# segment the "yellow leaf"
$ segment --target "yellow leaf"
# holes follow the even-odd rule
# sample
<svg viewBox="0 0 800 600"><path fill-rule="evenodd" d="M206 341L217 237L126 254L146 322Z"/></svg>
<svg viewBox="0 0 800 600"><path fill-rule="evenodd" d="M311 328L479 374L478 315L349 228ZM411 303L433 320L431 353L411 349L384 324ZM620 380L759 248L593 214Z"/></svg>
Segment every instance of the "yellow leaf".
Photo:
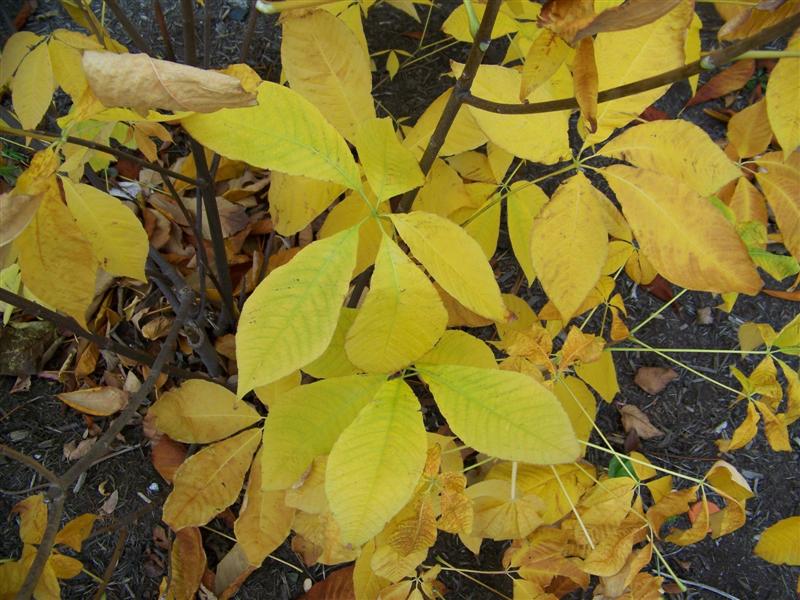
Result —
<svg viewBox="0 0 800 600"><path fill-rule="evenodd" d="M607 525L617 526L623 522L630 511L637 487L637 482L633 479L626 477L616 477L603 480L582 497L577 510L585 524L590 526Z"/></svg>
<svg viewBox="0 0 800 600"><path fill-rule="evenodd" d="M751 157L763 153L769 145L772 139L772 130L768 120L766 99L762 99L733 115L728 123L728 137L733 144L740 157Z"/></svg>
<svg viewBox="0 0 800 600"><path fill-rule="evenodd" d="M469 105L468 110L490 141L512 154L521 158L547 164L553 164L566 158L570 154L567 132L568 128L569 110L542 114L518 115L502 115L480 110ZM520 73L513 69L492 65L481 65L471 89L474 94L491 101L509 103L518 103L522 82ZM572 96L572 82L566 66L562 65L550 79L539 86L526 98L530 103ZM453 74L459 77L464 66L453 62Z"/></svg>
<svg viewBox="0 0 800 600"><path fill-rule="evenodd" d="M763 224L766 228L768 216L766 202L764 197L754 185L745 177L741 177L737 182L729 206L733 212L738 223L745 223L749 221L754 221Z"/></svg>
<svg viewBox="0 0 800 600"><path fill-rule="evenodd" d="M772 450L789 452L793 451L791 445L786 424L774 413L766 403L754 399L752 402L760 412L764 422L765 433L769 444Z"/></svg>
<svg viewBox="0 0 800 600"><path fill-rule="evenodd" d="M524 100L528 96L538 87L551 78L566 59L570 52L569 46L556 34L548 30L542 30L532 43L525 58L521 78L520 99Z"/></svg>
<svg viewBox="0 0 800 600"><path fill-rule="evenodd" d="M757 180L763 191L772 210L783 237L783 243L795 259L800 260L800 205L797 201L800 196L800 152L792 153L786 161L781 160L780 152L765 154L757 162L760 168L756 175Z"/></svg>
<svg viewBox="0 0 800 600"><path fill-rule="evenodd" d="M298 370L270 384L253 388L260 402L268 408L274 405L283 399L283 395L290 390L300 385L302 380L302 373Z"/></svg>
<svg viewBox="0 0 800 600"><path fill-rule="evenodd" d="M78 560L74 558L53 552L47 562L47 565L52 571L58 579L70 579L75 577L83 571L83 564Z"/></svg>
<svg viewBox="0 0 800 600"><path fill-rule="evenodd" d="M301 483L296 483L285 491L285 505L307 513L320 514L328 510L328 503L324 488L325 476L327 461L327 454L315 458L309 468L303 475Z"/></svg>
<svg viewBox="0 0 800 600"><path fill-rule="evenodd" d="M42 302L74 318L82 325L86 325L86 312L94 296L97 267L90 244L81 234L69 209L62 203L55 178L50 178L40 206L30 224L14 242L14 246L19 254L19 261L23 284Z"/></svg>
<svg viewBox="0 0 800 600"><path fill-rule="evenodd" d="M344 140L325 119L318 109L295 91L270 82L264 82L258 88L258 106L238 109L223 109L212 114L196 114L182 119L181 123L188 133L206 147L232 160L242 160L256 167L274 169L292 175L312 175L316 179L338 183L350 188L361 188L360 176L351 152Z"/></svg>
<svg viewBox="0 0 800 600"><path fill-rule="evenodd" d="M659 120L635 126L627 130L604 146L599 154L624 160L641 168L667 175L679 180L702 196L712 195L729 182L739 177L741 172L701 128L687 121L677 120Z"/></svg>
<svg viewBox="0 0 800 600"><path fill-rule="evenodd" d="M448 133L444 143L439 153L442 156L454 155L473 149L487 142L487 138L468 110L459 110ZM438 123L447 102L452 92L452 88L447 90L435 99L419 118L414 126L407 134L404 145L421 156Z"/></svg>
<svg viewBox="0 0 800 600"><path fill-rule="evenodd" d="M14 76L20 65L23 60L42 39L42 37L30 31L19 31L10 36L4 45L0 59L0 88L6 87Z"/></svg>
<svg viewBox="0 0 800 600"><path fill-rule="evenodd" d="M698 15L694 13L688 30L684 46L685 54L685 62L688 64L701 59L701 31L703 24ZM696 93L699 80L699 74L690 77L688 81L691 89L692 95Z"/></svg>
<svg viewBox="0 0 800 600"><path fill-rule="evenodd" d="M225 108L231 109L252 106L256 103L255 95L244 90L238 78L222 73L152 58L145 54L117 53L88 50L83 53L82 64L89 85L96 97L107 107L131 107L144 116L151 109L161 109L210 113Z"/></svg>
<svg viewBox="0 0 800 600"><path fill-rule="evenodd" d="M599 67L599 89L603 90L634 82L682 66L684 62L684 42L687 28L693 15L693 2L682 0L680 4L664 16L649 24L634 29L614 32L604 32L597 35L594 46L596 62ZM666 92L669 86L662 87L600 104L598 108L598 129L586 138L585 144L594 144L604 140L616 129L629 123Z"/></svg>
<svg viewBox="0 0 800 600"><path fill-rule="evenodd" d="M328 453L343 430L353 421L360 411L374 396L385 380L385 376L347 376L328 379L294 388L284 396L284 400L271 409L264 425L262 461L262 487L265 491L285 489L294 484L309 467L316 456Z"/></svg>
<svg viewBox="0 0 800 600"><path fill-rule="evenodd" d="M412 206L413 210L433 213L448 218L460 209L471 206L471 198L461 178L454 168L444 161L437 159L434 163L426 178L426 182L419 191Z"/></svg>
<svg viewBox="0 0 800 600"><path fill-rule="evenodd" d="M235 394L218 384L194 378L163 394L148 412L154 417L156 427L173 439L181 442L200 444L212 442L223 439L259 421L261 417L250 405L237 399Z"/></svg>
<svg viewBox="0 0 800 600"><path fill-rule="evenodd" d="M238 517L233 525L236 538L251 565L259 567L268 554L272 552L282 544L290 532L295 510L285 504L286 491L262 491L261 460L263 449L258 452L252 465L246 491Z"/></svg>
<svg viewBox="0 0 800 600"><path fill-rule="evenodd" d="M736 428L731 439L727 440L722 439L715 442L721 452L729 452L741 448L751 441L757 432L757 425L760 420L760 416L752 402L747 402L747 415L744 421Z"/></svg>
<svg viewBox="0 0 800 600"><path fill-rule="evenodd" d="M35 494L17 503L10 512L19 515L20 520L19 529L19 534L21 541L25 544L39 544L44 533L48 520L48 509L45 503L43 494Z"/></svg>
<svg viewBox="0 0 800 600"><path fill-rule="evenodd" d="M730 463L722 460L717 460L711 467L705 477L705 480L717 491L738 501L744 501L755 496L746 480Z"/></svg>
<svg viewBox="0 0 800 600"><path fill-rule="evenodd" d="M163 520L176 531L187 527L204 525L220 512L229 506L238 498L244 479L259 441L261 433L259 429L251 429L223 441L207 446L184 461L178 469L174 478L174 487L164 505Z"/></svg>
<svg viewBox="0 0 800 600"><path fill-rule="evenodd" d="M270 184L268 195L270 214L277 233L286 236L293 235L303 229L325 210L344 189L341 185L325 181L321 181L298 175L289 175L273 170L270 174Z"/></svg>
<svg viewBox="0 0 800 600"><path fill-rule="evenodd" d="M744 245L733 227L713 205L678 180L655 172L618 165L601 170L616 195L642 249L659 273L674 283L688 289L721 293L734 291L753 295L761 289L762 283Z"/></svg>
<svg viewBox="0 0 800 600"><path fill-rule="evenodd" d="M359 159L364 169L368 181L379 203L392 197L423 185L425 178L413 154L399 142L391 121L389 117L381 119L376 118L363 121L355 134L355 143Z"/></svg>
<svg viewBox="0 0 800 600"><path fill-rule="evenodd" d="M371 567L371 561L375 551L375 542L369 542L361 548L361 552L355 562L352 576L355 596L355 600L371 600L378 597L382 589L386 587L390 582L374 573Z"/></svg>
<svg viewBox="0 0 800 600"><path fill-rule="evenodd" d="M770 74L766 97L766 108L769 122L782 149L786 160L800 145L800 79L797 74L800 69L800 58L794 57L786 57L780 59ZM785 49L789 51L800 51L800 36L795 32Z"/></svg>
<svg viewBox="0 0 800 600"><path fill-rule="evenodd" d="M429 385L439 408L454 432L468 445L481 452L500 458L538 464L571 463L579 454L580 449L566 414L553 394L528 376L516 372L451 365L430 365L418 363L416 368Z"/></svg>
<svg viewBox="0 0 800 600"><path fill-rule="evenodd" d="M371 402L364 407L355 419L341 434L331 450L328 460L325 489L334 516L340 527L343 542L359 546L381 531L386 523L405 505L412 495L425 463L427 443L425 430L417 399L410 387L400 378L383 383Z"/></svg>
<svg viewBox="0 0 800 600"><path fill-rule="evenodd" d="M358 227L353 227L326 239L316 241L304 248L288 263L272 271L245 302L236 336L237 361L239 370L238 393L240 397L255 387L268 384L287 375L322 355L333 337L342 303L348 290L351 273L355 264ZM282 348L279 353L274 352L277 347Z"/></svg>
<svg viewBox="0 0 800 600"><path fill-rule="evenodd" d="M561 359L559 363L559 370L563 371L573 365L578 364L595 362L601 358L605 342L601 337L590 334L584 334L580 328L574 326L570 328L561 350Z"/></svg>
<svg viewBox="0 0 800 600"><path fill-rule="evenodd" d="M791 424L800 417L800 374L783 361L778 360L787 383L786 398L787 396L786 410L783 416L783 421L787 426Z"/></svg>
<svg viewBox="0 0 800 600"><path fill-rule="evenodd" d="M281 54L283 68L291 88L316 106L328 121L348 140L353 141L361 121L374 117L375 113L371 92L372 82L369 59L355 35L344 22L325 11L314 11L309 13L299 13L283 19Z"/></svg>
<svg viewBox="0 0 800 600"><path fill-rule="evenodd" d="M126 406L128 402L128 391L108 386L101 387L89 388L58 394L59 399L74 409L89 415L106 416L116 413Z"/></svg>
<svg viewBox="0 0 800 600"><path fill-rule="evenodd" d="M91 245L95 257L103 270L112 275L129 277L142 281L146 281L144 269L149 247L148 237L142 225L133 212L118 199L98 189L86 184L74 183L65 177L61 177L67 204L81 231Z"/></svg>
<svg viewBox="0 0 800 600"><path fill-rule="evenodd" d="M504 341L511 331L521 332L529 330L534 324L538 322L538 317L529 304L528 301L518 296L510 294L503 294L502 297L511 316L507 323L496 323L495 326L499 338Z"/></svg>
<svg viewBox="0 0 800 600"><path fill-rule="evenodd" d="M595 545L584 560L582 567L587 573L603 577L612 576L622 569L630 555L637 536L647 525L640 525L612 527L603 527L593 530ZM600 531L605 534L598 541L597 536Z"/></svg>
<svg viewBox="0 0 800 600"><path fill-rule="evenodd" d="M597 404L594 396L584 382L575 377L569 376L556 381L553 387L553 392L559 400L571 423L576 437L580 441L588 441L592 432L597 409ZM585 455L586 447L581 444L581 456Z"/></svg>
<svg viewBox="0 0 800 600"><path fill-rule="evenodd" d="M459 5L450 14L442 26L442 31L446 34L462 42L473 42L473 37L469 22L468 14L464 5ZM492 28L491 39L500 38L517 31L520 28L515 19L501 9ZM486 7L482 4L475 3L473 6L475 14L479 22L482 18Z"/></svg>
<svg viewBox="0 0 800 600"><path fill-rule="evenodd" d="M392 373L408 365L431 349L444 332L447 324L447 313L434 286L427 277L388 236L384 236L378 254L368 293L346 338L345 350L352 364L367 372Z"/></svg>
<svg viewBox="0 0 800 600"><path fill-rule="evenodd" d="M421 212L413 212L406 214L392 214L391 220L414 255L442 287L446 291L467 308L481 316L497 321L505 320L506 309L493 273L480 247L464 230L448 220L433 214Z"/></svg>
<svg viewBox="0 0 800 600"><path fill-rule="evenodd" d="M560 186L549 203L536 218L531 235L531 254L533 267L546 293L564 319L569 321L598 281L607 255L608 235L599 207L601 193L593 187L584 174L578 173Z"/></svg>
<svg viewBox="0 0 800 600"><path fill-rule="evenodd" d="M393 50L388 53L386 64L386 69L389 75L390 80L393 80L399 70L400 66L399 60L396 52Z"/></svg>
<svg viewBox="0 0 800 600"><path fill-rule="evenodd" d="M794 516L779 521L768 528L762 533L754 551L756 555L769 562L776 564L800 565L800 516Z"/></svg>
<svg viewBox="0 0 800 600"><path fill-rule="evenodd" d="M200 531L197 527L189 527L176 532L171 548L170 557L170 571L169 600L187 600L195 597L206 569L207 560Z"/></svg>
<svg viewBox="0 0 800 600"><path fill-rule="evenodd" d="M509 481L495 480L482 481L467 488L466 495L473 500L474 517L472 535L498 540L525 538L543 522L539 513L542 506L541 500L536 495L523 495L515 491L512 496L512 485Z"/></svg>
<svg viewBox="0 0 800 600"><path fill-rule="evenodd" d="M427 364L444 365L459 365L490 369L497 368L496 360L492 351L485 342L463 331L457 330L446 330L433 349L420 358L418 362Z"/></svg>
<svg viewBox="0 0 800 600"><path fill-rule="evenodd" d="M331 342L323 354L312 362L302 368L302 371L315 378L320 379L339 377L356 374L358 370L350 361L345 351L346 336L357 315L358 310L347 307L343 307Z"/></svg>
<svg viewBox="0 0 800 600"><path fill-rule="evenodd" d="M12 101L15 112L23 129L35 129L42 119L50 104L55 90L55 82L47 44L41 42L24 57L18 67L13 80L12 91Z"/></svg>
<svg viewBox="0 0 800 600"><path fill-rule="evenodd" d="M77 552L81 552L82 544L91 532L94 524L98 517L92 514L83 514L69 521L58 533L55 540L55 544L63 544L68 546Z"/></svg>
<svg viewBox="0 0 800 600"><path fill-rule="evenodd" d="M462 221L464 230L479 244L487 260L491 259L495 252L499 235L501 215L501 204L499 196L492 195L469 216L466 222ZM474 183L474 186L487 184Z"/></svg>
<svg viewBox="0 0 800 600"><path fill-rule="evenodd" d="M81 51L61 41L57 37L53 37L48 43L48 49L56 83L72 98L73 102L78 102L88 85L82 66Z"/></svg>

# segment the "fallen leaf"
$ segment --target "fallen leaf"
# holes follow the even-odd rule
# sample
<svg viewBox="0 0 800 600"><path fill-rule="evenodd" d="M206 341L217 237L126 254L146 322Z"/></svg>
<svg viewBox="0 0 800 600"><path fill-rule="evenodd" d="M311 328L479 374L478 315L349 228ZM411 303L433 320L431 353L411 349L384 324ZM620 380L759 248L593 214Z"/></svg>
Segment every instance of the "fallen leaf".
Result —
<svg viewBox="0 0 800 600"><path fill-rule="evenodd" d="M145 54L119 54L86 50L83 55L82 64L91 90L106 107L132 107L142 114L147 114L148 109L161 109L207 113L221 109L252 106L256 104L255 94L246 92L237 78L217 72L151 58Z"/></svg>
<svg viewBox="0 0 800 600"><path fill-rule="evenodd" d="M634 430L640 439L650 439L664 435L664 433L651 424L648 416L637 407L629 404L620 407L620 411L623 427L626 432Z"/></svg>
<svg viewBox="0 0 800 600"><path fill-rule="evenodd" d="M77 443L73 441L66 443L63 448L63 453L66 460L70 461L74 461L78 460L88 453L89 451L95 443L97 438L92 437L82 440Z"/></svg>
<svg viewBox="0 0 800 600"><path fill-rule="evenodd" d="M640 388L651 395L655 395L662 391L670 382L678 378L678 374L674 369L663 367L642 367L637 370L634 381Z"/></svg>
<svg viewBox="0 0 800 600"><path fill-rule="evenodd" d="M166 336L170 330L173 320L167 317L159 316L149 321L141 328L141 332L144 338L150 340L156 340Z"/></svg>
<svg viewBox="0 0 800 600"><path fill-rule="evenodd" d="M353 578L354 565L351 565L333 572L323 580L314 584L308 592L301 596L299 600L349 600L355 597Z"/></svg>
<svg viewBox="0 0 800 600"><path fill-rule="evenodd" d="M153 465L156 470L167 482L172 483L175 473L186 457L187 453L187 449L186 445L173 440L166 435L162 435L158 441L153 446L151 452L151 458Z"/></svg>
<svg viewBox="0 0 800 600"><path fill-rule="evenodd" d="M129 395L127 391L112 387L96 387L58 394L58 398L67 405L78 411L95 416L107 416L116 413L127 405Z"/></svg>
<svg viewBox="0 0 800 600"><path fill-rule="evenodd" d="M100 508L100 512L104 515L109 516L113 513L116 508L119 499L119 495L118 490L114 490L103 503Z"/></svg>
<svg viewBox="0 0 800 600"><path fill-rule="evenodd" d="M734 63L734 64L713 77L704 85L698 91L687 103L687 107L720 97L742 88L750 79L753 75L755 68L755 60L742 60Z"/></svg>

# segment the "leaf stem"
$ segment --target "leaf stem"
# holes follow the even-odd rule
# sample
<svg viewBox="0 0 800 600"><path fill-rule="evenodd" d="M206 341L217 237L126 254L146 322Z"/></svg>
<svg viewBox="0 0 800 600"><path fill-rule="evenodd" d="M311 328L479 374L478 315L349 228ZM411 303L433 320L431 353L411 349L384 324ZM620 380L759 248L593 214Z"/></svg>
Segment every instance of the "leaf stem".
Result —
<svg viewBox="0 0 800 600"><path fill-rule="evenodd" d="M630 335L632 338L634 334L654 319L686 293L689 289L684 288L650 315L646 319L630 330Z"/></svg>

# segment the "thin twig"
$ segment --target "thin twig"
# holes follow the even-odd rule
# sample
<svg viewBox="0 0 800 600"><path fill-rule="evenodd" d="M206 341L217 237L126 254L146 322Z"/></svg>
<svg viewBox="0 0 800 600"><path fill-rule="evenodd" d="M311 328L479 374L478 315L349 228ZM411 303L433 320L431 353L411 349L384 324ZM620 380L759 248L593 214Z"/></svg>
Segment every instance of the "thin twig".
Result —
<svg viewBox="0 0 800 600"><path fill-rule="evenodd" d="M159 28L165 47L165 58L170 61L175 61L176 59L173 46L160 0L153 0L153 10L156 22Z"/></svg>
<svg viewBox="0 0 800 600"><path fill-rule="evenodd" d="M203 39L203 68L208 69L210 64L211 48L211 23L212 19L210 6L213 0L205 0L204 5Z"/></svg>
<svg viewBox="0 0 800 600"><path fill-rule="evenodd" d="M743 53L790 33L800 25L800 12L776 25L765 29L754 35L711 53L699 60L675 69L641 80L605 90L598 94L598 103L607 102L671 84L702 72L717 69L730 62ZM498 114L529 114L553 112L579 108L575 97L535 103L498 103L474 96L456 84L451 97L459 95L462 102L479 109Z"/></svg>
<svg viewBox="0 0 800 600"><path fill-rule="evenodd" d="M128 18L124 11L119 5L116 0L104 0L113 13L138 50L143 53L153 55L148 44L142 36L138 29Z"/></svg>
<svg viewBox="0 0 800 600"><path fill-rule="evenodd" d="M197 186L202 186L205 182L176 172L119 149L92 141L70 136L63 137L57 134L42 131L11 128L0 122L0 133L23 138L27 137L44 140L62 141L111 154L119 158L123 158L136 164L153 170L163 175Z"/></svg>
<svg viewBox="0 0 800 600"><path fill-rule="evenodd" d="M197 60L195 37L194 0L181 0L181 7L183 19L184 55L184 62L189 65L196 66Z"/></svg>
<svg viewBox="0 0 800 600"><path fill-rule="evenodd" d="M250 5L249 12L245 28L240 54L239 62L244 63L247 61L249 50L255 30L257 22L258 11L255 8L257 0L251 0Z"/></svg>
<svg viewBox="0 0 800 600"><path fill-rule="evenodd" d="M420 161L420 168L426 176L439 152L465 98L469 96L469 91L489 45L492 31L502 0L489 0L486 6L483 17L475 37L463 71L457 81ZM418 191L414 189L403 195L397 204L397 211L402 212L409 212Z"/></svg>
<svg viewBox="0 0 800 600"><path fill-rule="evenodd" d="M3 444L0 444L0 454L12 459L36 471L38 474L51 483L57 483L58 479L57 475L36 460Z"/></svg>
<svg viewBox="0 0 800 600"><path fill-rule="evenodd" d="M128 536L128 531L127 527L123 527L120 531L111 557L102 577L102 581L94 595L94 600L101 600L104 596L109 583L124 550L126 541Z"/></svg>

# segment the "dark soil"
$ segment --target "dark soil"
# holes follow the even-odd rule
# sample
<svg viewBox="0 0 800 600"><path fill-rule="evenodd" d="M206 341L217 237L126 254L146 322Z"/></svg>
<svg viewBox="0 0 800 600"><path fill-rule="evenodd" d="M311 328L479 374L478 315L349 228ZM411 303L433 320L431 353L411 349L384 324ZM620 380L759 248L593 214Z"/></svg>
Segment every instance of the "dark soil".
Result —
<svg viewBox="0 0 800 600"><path fill-rule="evenodd" d="M748 522L743 528L716 541L707 540L686 548L661 546L674 569L690 590L673 598L791 598L800 570L773 566L752 555L758 536L769 524L800 512L800 476L797 452L775 453L769 449L761 432L753 443L726 458L741 471L757 494L748 504ZM110 493L117 491L119 499L112 516L100 523L80 554L87 571L101 576L113 552L120 521L129 526L124 551L108 587L108 598L155 598L167 556L153 536L159 526L160 506L169 488L151 466L148 444L138 423L127 428L109 458L92 467L67 505L67 517L97 512ZM673 366L651 353L624 353L615 357L622 391L617 401L638 405L666 435L642 445L641 450L667 468L701 477L720 455L713 441L732 432L744 416L744 404L731 408L732 395L685 370L659 396L648 396L633 383L633 375L640 366ZM0 378L0 440L60 473L68 466L62 450L66 443L80 441L87 422L57 399L58 385L34 377L30 391L10 394L13 378ZM744 321L766 322L779 329L797 313L796 305L764 296L740 298L731 315L713 309L713 324L697 324L697 309L719 305L719 299L703 293L689 293L641 330L639 338L658 348L737 348L737 328ZM380 113L416 118L430 102L452 83L444 74L451 59L464 60L467 46L461 43L401 71L393 81L382 83L376 93ZM321 581L331 568L305 567L286 543L275 555L301 569L302 574L270 559L245 582L237 597L249 599L294 599L302 593L304 580ZM217 68L238 61L247 10L236 0L206 0L213 16L209 65ZM381 5L372 10L365 26L371 52L389 49L415 50L422 26L397 10ZM441 534L428 562L440 556L458 568L498 570L505 545L485 542L477 558L449 534ZM275 19L259 16L248 62L266 78L278 78L280 31ZM0 511L7 517L12 506L38 488L42 481L20 466L0 459ZM728 367L735 364L749 371L757 363L731 354L673 354L695 370L736 387ZM623 277L619 289L629 310L628 325L636 325L662 306L663 302ZM156 55L164 56L164 44L153 18L150 0L120 2ZM58 27L72 27L55 0L41 1L25 27L41 34ZM444 572L441 577L448 589L447 598L476 600L502 597L454 572ZM498 269L503 287L510 287L519 275L514 260L510 258L507 233L501 232ZM183 55L179 2L162 0L176 55ZM671 116L677 115L690 95L688 85L678 84L656 106ZM622 440L622 429L615 407L601 403L597 421L604 432ZM705 115L701 106L684 111L683 117L697 123L716 139L724 136L724 125ZM64 584L64 598L89 598L97 584L85 573ZM15 521L8 516L0 536L0 557L19 555ZM232 545L226 537L205 531L207 551L212 566ZM435 3L428 28L430 39L436 39L443 19L458 2L450 0ZM511 596L511 581L506 576L475 576L505 596ZM717 24L713 9L704 11L704 48L712 44ZM17 14L18 2L0 0L1 28ZM545 300L537 284L528 292L530 303L538 310ZM133 46L108 13L109 26L117 39ZM534 165L519 175L527 179L544 172ZM384 78L383 57L379 57L375 82ZM607 464L607 455L589 455L599 467ZM560 181L554 177L543 186L550 194ZM497 62L502 53L494 47L488 60ZM202 17L197 20L198 40L202 40ZM227 531L226 525L217 523L212 528ZM793 445L800 445L795 427ZM424 23L426 10L419 9Z"/></svg>

